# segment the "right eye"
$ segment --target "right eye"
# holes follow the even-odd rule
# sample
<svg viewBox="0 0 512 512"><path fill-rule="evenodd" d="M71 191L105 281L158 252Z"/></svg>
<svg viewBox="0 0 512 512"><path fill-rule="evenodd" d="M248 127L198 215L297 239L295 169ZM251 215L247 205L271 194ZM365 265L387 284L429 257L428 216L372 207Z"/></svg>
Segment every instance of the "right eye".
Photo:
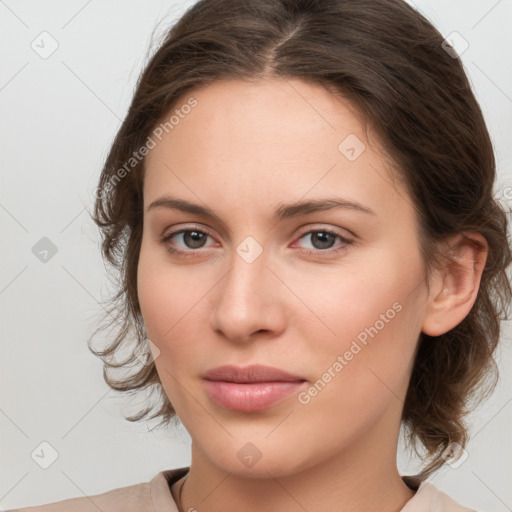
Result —
<svg viewBox="0 0 512 512"><path fill-rule="evenodd" d="M210 235L203 230L196 228L186 228L184 229L180 229L169 233L163 236L160 241L165 245L167 250L171 253L179 256L188 257L193 255L192 253L197 251L197 249L203 248L206 240ZM175 238L181 241L183 245L181 249L172 246L170 243Z"/></svg>

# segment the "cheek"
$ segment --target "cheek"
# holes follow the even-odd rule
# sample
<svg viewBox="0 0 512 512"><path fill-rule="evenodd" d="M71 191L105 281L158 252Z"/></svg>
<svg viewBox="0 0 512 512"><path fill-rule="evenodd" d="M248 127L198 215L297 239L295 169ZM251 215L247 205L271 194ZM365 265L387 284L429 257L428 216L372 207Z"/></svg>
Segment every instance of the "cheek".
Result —
<svg viewBox="0 0 512 512"><path fill-rule="evenodd" d="M337 433L331 441L336 444L341 438L347 442L361 435L362 430L369 428L390 408L401 407L407 390L414 355L415 341L412 326L416 323L414 307L395 300L399 294L391 293L387 297L358 299L359 312L353 301L344 302L345 309L341 308L333 312L330 318L330 325L336 333L336 337L330 334L313 337L313 332L306 334L311 343L308 350L308 358L313 372L310 386L300 398L300 403L305 404L302 412L318 418L319 430L327 410L330 424Z"/></svg>
<svg viewBox="0 0 512 512"><path fill-rule="evenodd" d="M318 343L319 348L323 346L328 350L342 348L345 342L355 337L366 328L374 324L387 310L391 309L388 316L394 317L393 303L401 300L407 287L407 280L394 270L381 268L377 262L365 262L361 260L358 265L343 267L320 268L314 272L301 272L299 278L295 276L292 287L299 301L295 310L299 322L302 317L305 329L311 328L310 333L300 338L314 340L320 337L325 340L325 344ZM310 318L311 322L305 320Z"/></svg>
<svg viewBox="0 0 512 512"><path fill-rule="evenodd" d="M205 339L205 328L208 324L205 295L211 287L207 279L200 279L197 273L192 273L177 265L170 265L159 251L151 248L147 250L143 247L140 255L138 269L138 296L141 310L149 339L159 348L160 355L155 362L160 374L164 368L169 372L176 373L176 371L193 374L198 368L188 368L188 361L194 361L193 353L201 350Z"/></svg>
<svg viewBox="0 0 512 512"><path fill-rule="evenodd" d="M308 346L302 348L309 353L318 378L327 381L329 377L328 373L337 375L332 380L347 389L357 386L368 393L378 388L386 394L386 383L392 388L405 384L421 326L423 287L418 285L421 281L422 270L420 260L412 257L406 262L401 262L402 254L394 252L386 254L381 253L372 261L361 258L357 265L350 266L350 273L338 267L330 275L302 276L302 280L294 289L307 305L308 309L302 318L297 314L298 329ZM340 364L338 355L344 360Z"/></svg>
<svg viewBox="0 0 512 512"><path fill-rule="evenodd" d="M179 271L172 272L169 268L165 269L147 254L141 251L138 270L138 297L147 332L147 336L158 349L158 354L155 360L156 368L166 394L177 411L182 411L186 406L185 396L179 383L183 382L182 373L193 375L196 369L188 366L195 359L186 352L192 349L191 339L198 338L191 330L191 322L187 313L190 309L189 303L194 301L188 296L190 288L179 282Z"/></svg>
<svg viewBox="0 0 512 512"><path fill-rule="evenodd" d="M174 271L169 265L165 265L159 250L148 248L143 243L139 259L137 281L139 302L149 338L163 351L166 347L165 340L173 334L175 326L179 323L180 318L184 317L188 301L187 292L190 288L180 283L180 274L179 269ZM175 291L179 289L179 294Z"/></svg>

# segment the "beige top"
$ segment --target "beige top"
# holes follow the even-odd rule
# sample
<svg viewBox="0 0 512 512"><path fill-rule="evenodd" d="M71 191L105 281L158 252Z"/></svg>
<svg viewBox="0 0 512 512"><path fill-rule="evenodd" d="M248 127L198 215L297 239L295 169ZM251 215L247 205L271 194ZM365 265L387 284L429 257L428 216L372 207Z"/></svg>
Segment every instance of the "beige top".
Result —
<svg viewBox="0 0 512 512"><path fill-rule="evenodd" d="M188 466L159 472L150 482L142 483L115 489L104 493L92 496L75 498L44 505L17 509L6 512L98 512L98 510L105 512L178 512L178 508L171 494L170 487L190 470ZM463 507L433 485L424 481L418 486L411 477L403 476L402 480L417 493L405 505L400 512L476 512L475 510Z"/></svg>

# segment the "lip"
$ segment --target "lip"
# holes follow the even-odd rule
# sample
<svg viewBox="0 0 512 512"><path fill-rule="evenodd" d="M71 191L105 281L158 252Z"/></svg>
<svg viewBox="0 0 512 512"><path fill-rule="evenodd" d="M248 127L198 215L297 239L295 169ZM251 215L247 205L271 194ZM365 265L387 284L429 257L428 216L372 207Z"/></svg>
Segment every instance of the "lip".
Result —
<svg viewBox="0 0 512 512"><path fill-rule="evenodd" d="M304 381L304 378L287 372L278 368L261 365L251 365L243 367L239 367L234 365L225 365L209 370L201 376L205 379L212 381L221 381L237 383L288 382Z"/></svg>
<svg viewBox="0 0 512 512"><path fill-rule="evenodd" d="M205 391L209 398L218 405L226 409L247 412L259 411L264 410L282 401L298 391L307 381L302 378L279 369L260 365L253 365L245 367L238 367L231 365L227 365L210 370L203 375Z"/></svg>

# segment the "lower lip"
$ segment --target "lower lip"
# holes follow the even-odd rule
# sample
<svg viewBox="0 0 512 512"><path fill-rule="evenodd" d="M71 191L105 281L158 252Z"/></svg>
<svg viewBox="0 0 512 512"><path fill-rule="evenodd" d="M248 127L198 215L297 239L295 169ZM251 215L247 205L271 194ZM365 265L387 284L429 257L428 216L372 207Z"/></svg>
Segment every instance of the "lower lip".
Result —
<svg viewBox="0 0 512 512"><path fill-rule="evenodd" d="M307 381L281 382L237 383L222 381L216 381L204 380L206 393L213 402L222 407L227 409L248 412L264 410L281 401L287 397L297 392Z"/></svg>

